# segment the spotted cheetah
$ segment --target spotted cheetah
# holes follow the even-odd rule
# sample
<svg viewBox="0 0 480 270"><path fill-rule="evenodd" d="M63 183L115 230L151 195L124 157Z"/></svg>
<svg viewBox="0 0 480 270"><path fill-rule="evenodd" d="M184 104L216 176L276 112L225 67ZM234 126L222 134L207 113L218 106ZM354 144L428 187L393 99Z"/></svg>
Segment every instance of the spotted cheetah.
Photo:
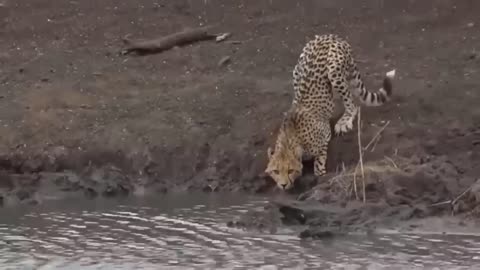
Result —
<svg viewBox="0 0 480 270"><path fill-rule="evenodd" d="M392 81L395 75L395 70L388 72L383 80L383 84L378 93L372 93L366 89L352 55L351 47L345 40L334 34L318 35L305 45L296 65L293 70L293 79L294 97L290 108L286 113L278 133L274 149L268 148L268 164L265 171L277 184L280 189L285 190L292 188L295 180L302 174L302 160L304 156L314 157L314 175L319 176L326 174L326 164L328 144L331 138L331 128L329 123L334 111L334 92L340 94L345 111L334 127L335 133L340 136L351 130L359 107L354 102L350 88L355 96L359 98L365 106L379 106L388 101L392 92Z"/></svg>

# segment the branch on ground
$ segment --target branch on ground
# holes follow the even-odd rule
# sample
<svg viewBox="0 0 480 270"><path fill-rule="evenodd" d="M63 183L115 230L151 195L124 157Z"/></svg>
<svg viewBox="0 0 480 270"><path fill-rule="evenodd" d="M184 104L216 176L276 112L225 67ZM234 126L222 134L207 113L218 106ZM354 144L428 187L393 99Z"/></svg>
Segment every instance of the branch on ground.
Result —
<svg viewBox="0 0 480 270"><path fill-rule="evenodd" d="M183 46L197 42L201 41L217 39L217 42L219 42L230 36L225 33L219 34L212 34L208 32L212 27L208 25L207 27L195 28L191 28L159 38L148 40L138 40L136 41L128 39L128 37L124 37L123 41L128 47L121 52L123 55L132 53L132 52L136 53L140 55L156 53L162 52L178 46Z"/></svg>

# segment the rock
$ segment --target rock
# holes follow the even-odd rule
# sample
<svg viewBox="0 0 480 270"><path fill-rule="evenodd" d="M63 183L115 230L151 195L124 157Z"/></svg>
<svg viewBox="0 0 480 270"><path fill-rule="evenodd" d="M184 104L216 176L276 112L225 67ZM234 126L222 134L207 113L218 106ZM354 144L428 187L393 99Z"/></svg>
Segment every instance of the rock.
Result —
<svg viewBox="0 0 480 270"><path fill-rule="evenodd" d="M33 157L28 159L22 164L21 169L20 167L21 172L28 173L36 173L41 171L43 163L41 159L36 157Z"/></svg>
<svg viewBox="0 0 480 270"><path fill-rule="evenodd" d="M9 191L13 189L14 188L14 184L10 175L4 171L0 171L0 193L3 189L4 192Z"/></svg>
<svg viewBox="0 0 480 270"><path fill-rule="evenodd" d="M58 188L59 190L64 191L75 191L79 190L81 186L80 184L80 180L78 176L72 172L63 172L65 173L60 173L42 174L42 177L47 178L46 181L50 181L54 183Z"/></svg>
<svg viewBox="0 0 480 270"><path fill-rule="evenodd" d="M303 239L307 238L318 239L330 239L336 236L337 234L330 230L320 229L306 229L299 234L299 238Z"/></svg>
<svg viewBox="0 0 480 270"><path fill-rule="evenodd" d="M255 210L249 211L243 215L236 221L231 221L227 222L227 226L232 227L238 228L246 230L254 230L262 232L276 233L278 227L282 225L282 215L276 206L272 204L268 204L262 211Z"/></svg>
<svg viewBox="0 0 480 270"><path fill-rule="evenodd" d="M91 169L84 175L86 188L87 187L95 191L95 193L102 194L103 196L110 197L118 195L128 195L133 189L133 184L131 180L118 168L112 165Z"/></svg>
<svg viewBox="0 0 480 270"><path fill-rule="evenodd" d="M31 196L31 194L25 190L20 190L16 192L16 197L17 195L18 200L23 201L29 199Z"/></svg>
<svg viewBox="0 0 480 270"><path fill-rule="evenodd" d="M98 192L94 189L89 187L88 188L84 188L84 194L87 198L92 199L98 196Z"/></svg>
<svg viewBox="0 0 480 270"><path fill-rule="evenodd" d="M283 224L288 225L305 224L306 220L307 220L303 210L293 207L285 205L279 207L279 211L283 214L282 220Z"/></svg>

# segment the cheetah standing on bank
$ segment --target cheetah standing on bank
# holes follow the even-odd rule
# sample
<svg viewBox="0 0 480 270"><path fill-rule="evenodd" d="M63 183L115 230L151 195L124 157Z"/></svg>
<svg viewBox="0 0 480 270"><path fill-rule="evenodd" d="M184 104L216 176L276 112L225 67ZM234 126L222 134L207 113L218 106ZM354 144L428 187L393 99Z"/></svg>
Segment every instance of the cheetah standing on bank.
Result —
<svg viewBox="0 0 480 270"><path fill-rule="evenodd" d="M274 149L268 147L268 157L269 161L265 172L272 177L279 187L284 190L290 189L293 185L295 180L302 174L302 159L303 155L314 156L314 175L319 176L326 174L326 164L328 144L331 138L331 128L329 122L333 114L334 106L333 91L341 95L345 110L343 114L335 125L335 134L344 134L353 128L353 122L359 108L354 103L349 87L353 88L353 94L357 97L367 106L379 106L388 101L392 91L392 80L395 75L395 70L388 72L383 81L383 86L378 93L369 92L365 87L352 55L351 47L346 41L336 35L331 34L327 35L317 36L306 44L293 71L293 79L294 97L291 107L286 114L279 131Z"/></svg>

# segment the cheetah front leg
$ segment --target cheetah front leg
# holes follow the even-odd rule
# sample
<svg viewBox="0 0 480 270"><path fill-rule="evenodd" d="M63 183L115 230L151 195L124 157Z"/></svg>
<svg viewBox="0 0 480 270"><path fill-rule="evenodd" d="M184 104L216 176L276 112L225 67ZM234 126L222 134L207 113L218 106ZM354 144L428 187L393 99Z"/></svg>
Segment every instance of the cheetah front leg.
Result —
<svg viewBox="0 0 480 270"><path fill-rule="evenodd" d="M324 147L326 148L322 148L320 152L314 157L314 175L317 176L322 176L326 174L326 167L327 153L328 147Z"/></svg>
<svg viewBox="0 0 480 270"><path fill-rule="evenodd" d="M358 107L354 103L351 92L349 90L348 86L348 82L346 76L340 72L334 71L328 75L331 82L333 90L340 94L345 110L343 114L340 118L335 125L335 131L336 135L342 135L349 131L353 129L353 122L356 115L358 111Z"/></svg>
<svg viewBox="0 0 480 270"><path fill-rule="evenodd" d="M321 176L326 174L326 164L328 151L328 147L331 137L331 131L329 123L325 122L321 122L319 126L320 136L317 137L321 139L317 142L317 146L313 152L314 158L314 176Z"/></svg>

